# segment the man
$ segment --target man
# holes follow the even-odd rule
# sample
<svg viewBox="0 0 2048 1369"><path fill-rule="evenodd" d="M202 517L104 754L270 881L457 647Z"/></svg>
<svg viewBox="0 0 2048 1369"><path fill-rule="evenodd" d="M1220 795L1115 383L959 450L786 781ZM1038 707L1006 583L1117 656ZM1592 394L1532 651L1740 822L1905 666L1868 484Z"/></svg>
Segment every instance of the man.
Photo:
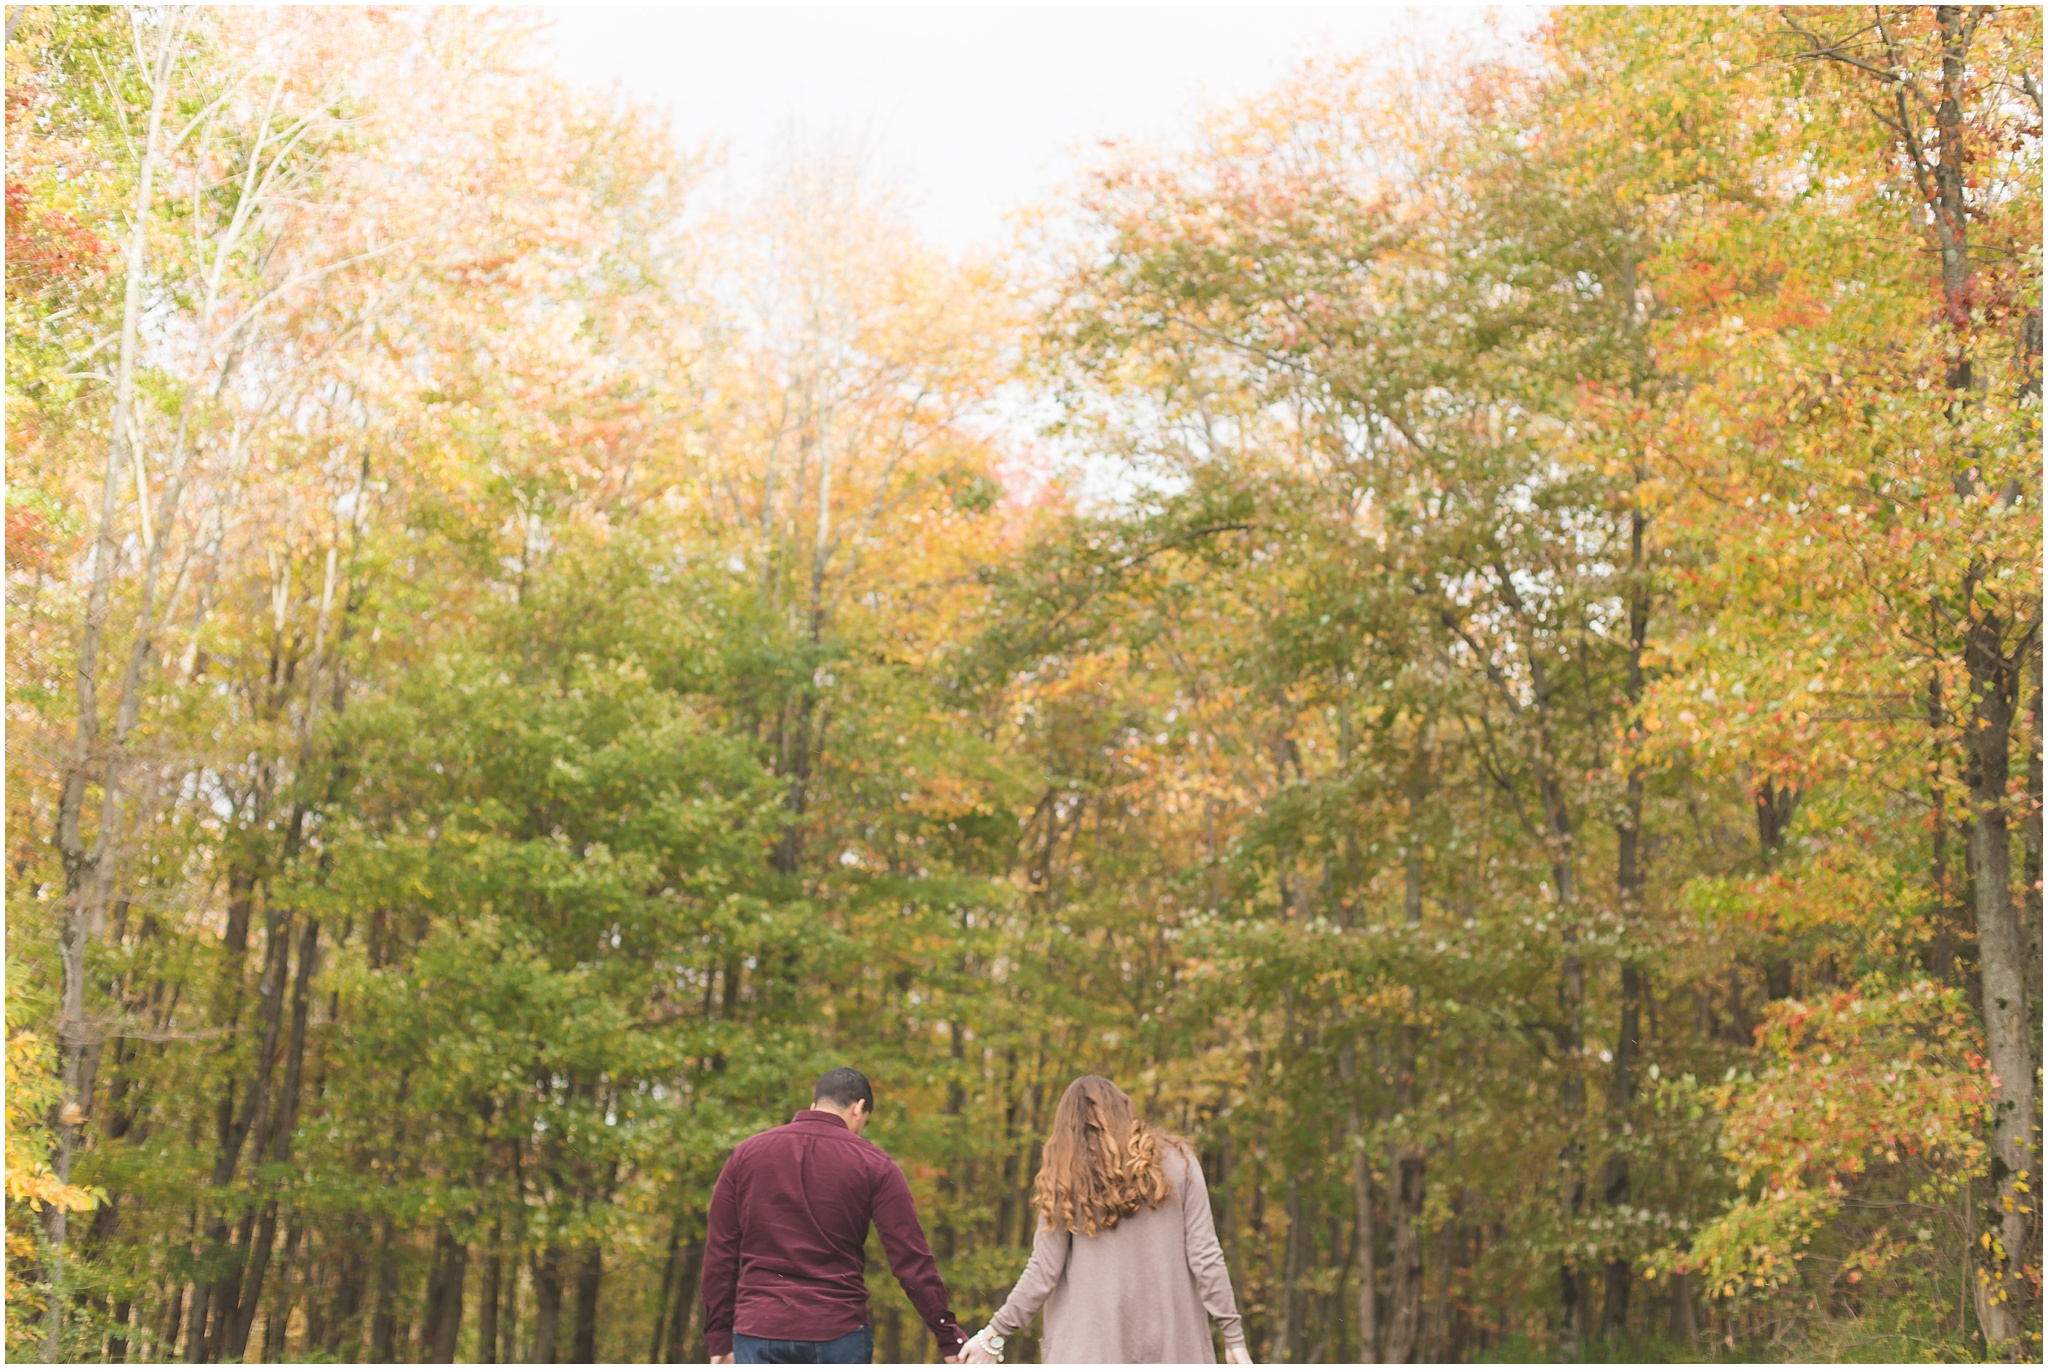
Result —
<svg viewBox="0 0 2048 1369"><path fill-rule="evenodd" d="M865 1242L870 1221L879 1232L893 1273L935 1336L947 1363L958 1363L963 1341L903 1174L880 1148L861 1138L875 1106L870 1082L860 1071L844 1066L827 1072L815 1085L812 1108L797 1112L791 1122L748 1139L733 1152L716 1183L709 1213L703 1272L706 1348L713 1363L870 1363L874 1344L865 1281Z"/></svg>

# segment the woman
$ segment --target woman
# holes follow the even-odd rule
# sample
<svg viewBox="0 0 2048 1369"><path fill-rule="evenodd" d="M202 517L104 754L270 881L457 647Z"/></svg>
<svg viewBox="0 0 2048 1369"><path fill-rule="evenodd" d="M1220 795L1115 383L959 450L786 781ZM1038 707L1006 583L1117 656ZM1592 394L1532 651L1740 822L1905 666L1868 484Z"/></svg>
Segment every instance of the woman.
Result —
<svg viewBox="0 0 2048 1369"><path fill-rule="evenodd" d="M1130 1098L1106 1078L1087 1075L1071 1084L1059 1103L1032 1198L1041 1219L1033 1252L1007 1302L964 1348L965 1363L1000 1363L1003 1343L1044 1308L1043 1361L1050 1363L1215 1363L1210 1323L1221 1329L1231 1362L1250 1364L1223 1256L1216 1237L1201 1168L1185 1143L1136 1119Z"/></svg>

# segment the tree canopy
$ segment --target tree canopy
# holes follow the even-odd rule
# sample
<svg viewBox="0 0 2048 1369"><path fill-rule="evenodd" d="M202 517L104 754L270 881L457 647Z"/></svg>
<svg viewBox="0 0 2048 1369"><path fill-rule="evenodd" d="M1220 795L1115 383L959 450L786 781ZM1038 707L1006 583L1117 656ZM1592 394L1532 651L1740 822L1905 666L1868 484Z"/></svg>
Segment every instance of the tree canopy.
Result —
<svg viewBox="0 0 2048 1369"><path fill-rule="evenodd" d="M1199 1151L1254 1355L1274 1360L2037 1359L2041 1351L2041 24L2038 10L1945 7L1566 8L1507 49L1317 58L1166 153L1117 147L1006 256L949 257L831 159L801 160L753 207L723 211L655 113L552 75L525 16L463 9L10 7L6 67L7 1351L50 1360L684 1361L703 1354L698 1278L710 1185L733 1144L800 1108L825 1068L853 1062L876 1082L875 1138L904 1166L964 1324L998 1307L1029 1252L1038 1145L1069 1079L1104 1072ZM872 1260L880 1358L937 1357L900 1292Z"/></svg>

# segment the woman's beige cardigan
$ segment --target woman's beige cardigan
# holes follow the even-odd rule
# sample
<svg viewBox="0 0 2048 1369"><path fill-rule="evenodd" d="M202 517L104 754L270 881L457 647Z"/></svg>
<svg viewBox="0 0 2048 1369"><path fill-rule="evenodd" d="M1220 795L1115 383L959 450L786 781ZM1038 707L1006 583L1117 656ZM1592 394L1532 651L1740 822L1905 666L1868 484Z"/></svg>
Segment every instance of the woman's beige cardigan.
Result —
<svg viewBox="0 0 2048 1369"><path fill-rule="evenodd" d="M988 1324L993 1334L1012 1336L1044 1308L1043 1360L1047 1363L1215 1363L1210 1322L1223 1332L1227 1350L1242 1348L1244 1337L1198 1160L1170 1145L1161 1160L1174 1192L1155 1208L1143 1208L1093 1237L1040 1226L1031 1257L1009 1298Z"/></svg>

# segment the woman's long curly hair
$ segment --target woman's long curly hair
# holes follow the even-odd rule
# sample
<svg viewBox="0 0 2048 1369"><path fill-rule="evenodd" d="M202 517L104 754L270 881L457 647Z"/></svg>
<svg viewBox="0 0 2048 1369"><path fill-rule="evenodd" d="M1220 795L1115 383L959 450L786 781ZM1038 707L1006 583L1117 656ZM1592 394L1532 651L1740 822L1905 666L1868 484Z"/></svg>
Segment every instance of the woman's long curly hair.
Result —
<svg viewBox="0 0 2048 1369"><path fill-rule="evenodd" d="M1059 1102L1034 1186L1033 1204L1049 1226L1092 1236L1111 1228L1143 1206L1156 1206L1174 1191L1161 1163L1165 1147L1183 1145L1177 1137L1156 1130L1137 1118L1130 1098L1107 1078L1091 1075L1074 1080Z"/></svg>

